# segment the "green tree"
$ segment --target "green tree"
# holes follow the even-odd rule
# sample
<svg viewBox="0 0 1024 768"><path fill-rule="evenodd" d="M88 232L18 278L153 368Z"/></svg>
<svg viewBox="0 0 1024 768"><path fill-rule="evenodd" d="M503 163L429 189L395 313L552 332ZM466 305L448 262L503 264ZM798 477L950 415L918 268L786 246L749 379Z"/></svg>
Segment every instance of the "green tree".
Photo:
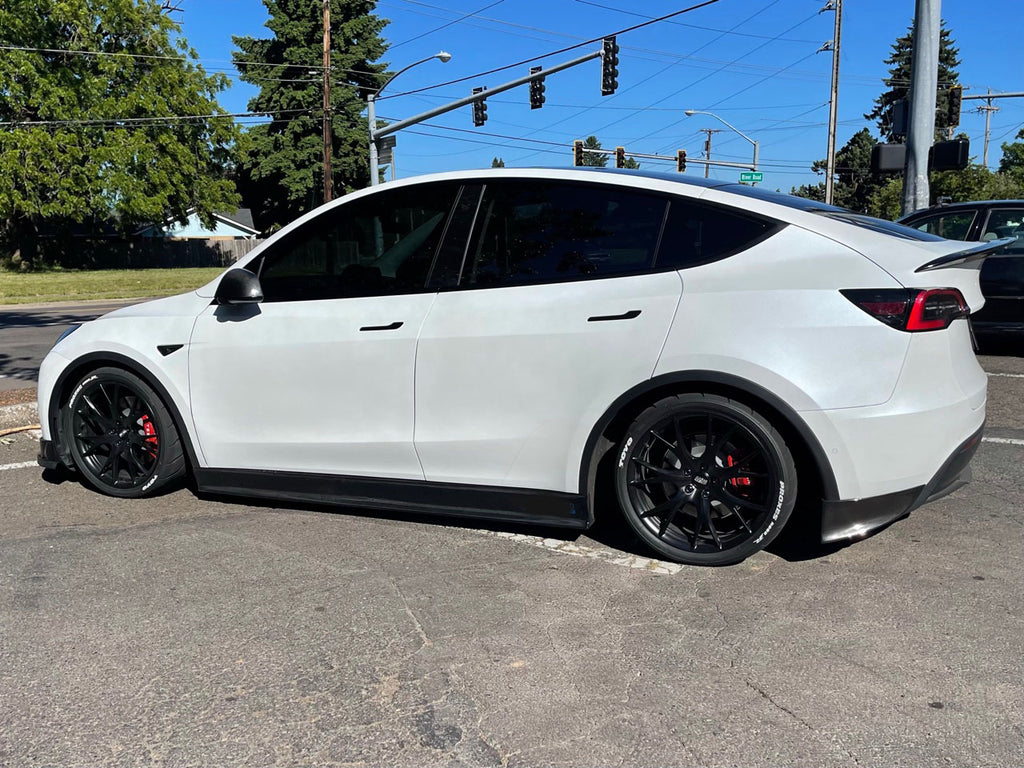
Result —
<svg viewBox="0 0 1024 768"><path fill-rule="evenodd" d="M896 141L896 135L893 131L893 104L909 97L913 36L913 27L904 35L898 38L892 46L891 55L884 61L889 67L889 77L883 81L888 87L875 101L872 111L864 115L866 119L877 121L878 130L884 139L890 142ZM948 89L959 81L957 69L961 62L950 32L943 21L940 30L940 43L938 67L938 90L936 102L935 134L937 139L944 139L950 126L948 114Z"/></svg>
<svg viewBox="0 0 1024 768"><path fill-rule="evenodd" d="M600 142L596 136L591 135L586 138L583 143L584 149L582 166L606 168L608 161L608 156L602 153L593 153L586 150L601 149L602 147Z"/></svg>
<svg viewBox="0 0 1024 768"><path fill-rule="evenodd" d="M196 61L196 55L155 0L5 0L0 6L0 44L20 49L0 51L0 123L0 195L0 222L8 260L27 268L37 261L40 230L53 234L74 224L118 221L125 230L146 221L185 220L192 207L211 226L214 211L237 206L238 197L225 169L237 132L232 119L203 117L224 114L214 98L228 83L223 75L208 76ZM62 51L101 51L104 55L63 54Z"/></svg>
<svg viewBox="0 0 1024 768"><path fill-rule="evenodd" d="M1024 128L1016 136L1017 141L1010 143L1004 143L1001 145L1003 154L999 166L999 173L1019 176L1024 180L1024 140Z"/></svg>
<svg viewBox="0 0 1024 768"><path fill-rule="evenodd" d="M864 128L854 134L836 154L833 199L835 205L859 212L868 212L872 195L886 183L886 178L870 172L870 160L872 148L877 143L868 129ZM825 183L819 183L814 185L806 185L790 190L792 194L824 202ZM825 159L812 163L812 170L823 175L827 167Z"/></svg>
<svg viewBox="0 0 1024 768"><path fill-rule="evenodd" d="M494 157L492 161L491 168L501 168L505 167L505 163L503 159L499 157Z"/></svg>
<svg viewBox="0 0 1024 768"><path fill-rule="evenodd" d="M249 102L249 110L269 114L272 122L248 130L240 152L243 193L264 229L278 228L323 200L322 83L322 3L305 0L262 0L268 9L270 37L233 37L238 50L233 56L242 80L258 87L260 93ZM369 184L367 128L363 115L365 96L382 85L386 65L377 61L385 54L386 44L379 34L388 22L373 15L374 0L330 0L331 46L332 183L340 194Z"/></svg>

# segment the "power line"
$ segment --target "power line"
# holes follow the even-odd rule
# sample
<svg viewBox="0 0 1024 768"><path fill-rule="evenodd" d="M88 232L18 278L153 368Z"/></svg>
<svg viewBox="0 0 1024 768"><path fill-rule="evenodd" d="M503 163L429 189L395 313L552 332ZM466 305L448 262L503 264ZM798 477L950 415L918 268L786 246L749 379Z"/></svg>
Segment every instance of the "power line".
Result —
<svg viewBox="0 0 1024 768"><path fill-rule="evenodd" d="M478 10L467 13L453 20L427 31L400 42L388 46L389 51L419 39L451 26L472 17L474 17L483 12L504 2L504 0L497 0Z"/></svg>
<svg viewBox="0 0 1024 768"><path fill-rule="evenodd" d="M668 21L669 24L706 31L744 37L768 39L769 36L750 33L736 32L734 27L728 30L724 30L698 25L675 21ZM578 3L621 13L640 18L651 18L650 16L640 13L598 3L591 0L573 0ZM784 38L774 38L783 42L792 42L817 45L821 41L806 39Z"/></svg>
<svg viewBox="0 0 1024 768"><path fill-rule="evenodd" d="M600 42L604 37L616 36L672 18L719 2L719 0L706 0L690 7L604 35L540 55L521 60L517 62L441 83L421 88L389 95L378 99L383 100L413 94L475 79L543 59L562 54L593 43Z"/></svg>
<svg viewBox="0 0 1024 768"><path fill-rule="evenodd" d="M287 110L277 110L273 113L263 112L221 113L215 113L203 115L181 115L114 118L78 119L27 121L6 121L0 122L0 126L24 128L71 125L139 124L157 124L163 122L168 122L231 118L268 117L272 120L276 114L312 113L313 109L289 109Z"/></svg>

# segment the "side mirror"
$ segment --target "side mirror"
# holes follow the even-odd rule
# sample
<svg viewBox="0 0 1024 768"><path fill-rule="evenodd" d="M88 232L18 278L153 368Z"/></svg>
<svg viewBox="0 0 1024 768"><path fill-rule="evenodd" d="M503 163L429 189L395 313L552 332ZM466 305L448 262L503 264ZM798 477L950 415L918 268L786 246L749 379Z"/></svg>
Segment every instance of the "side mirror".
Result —
<svg viewBox="0 0 1024 768"><path fill-rule="evenodd" d="M264 297L258 277L252 272L243 268L235 268L225 273L216 290L214 299L217 304L224 305L235 305L256 304L262 302Z"/></svg>

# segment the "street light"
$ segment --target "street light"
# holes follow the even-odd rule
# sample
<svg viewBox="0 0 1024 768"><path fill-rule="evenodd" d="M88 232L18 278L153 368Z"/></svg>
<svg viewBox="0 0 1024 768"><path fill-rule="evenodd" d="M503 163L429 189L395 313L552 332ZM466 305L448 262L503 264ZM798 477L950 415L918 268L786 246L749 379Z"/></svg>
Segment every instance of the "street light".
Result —
<svg viewBox="0 0 1024 768"><path fill-rule="evenodd" d="M370 182L373 187L379 184L378 152L374 135L376 126L375 107L375 99L385 88L399 76L410 69L424 63L437 59L444 63L450 62L452 55L448 52L443 50L433 55L412 63L401 69L393 75L381 86L367 95L367 108L370 143L369 147L370 155Z"/></svg>
<svg viewBox="0 0 1024 768"><path fill-rule="evenodd" d="M715 118L727 126L736 133L753 145L753 157L752 170L756 172L758 168L759 150L759 142L749 137L730 123L718 115L707 111L688 109L683 112L688 117L697 114L707 115Z"/></svg>

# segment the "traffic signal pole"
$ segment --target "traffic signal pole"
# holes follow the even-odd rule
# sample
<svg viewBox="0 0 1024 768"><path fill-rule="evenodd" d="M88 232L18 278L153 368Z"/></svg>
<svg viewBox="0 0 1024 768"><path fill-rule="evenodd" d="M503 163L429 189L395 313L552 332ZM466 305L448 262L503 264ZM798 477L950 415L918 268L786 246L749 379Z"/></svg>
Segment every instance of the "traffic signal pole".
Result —
<svg viewBox="0 0 1024 768"><path fill-rule="evenodd" d="M380 127L375 126L375 114L373 101L368 99L368 120L370 124L370 177L372 183L378 176L376 143L379 139L437 116L476 102L483 102L486 98L536 80L541 80L553 74L579 65L604 55L603 51L599 50L530 74L457 100L447 103L405 119Z"/></svg>
<svg viewBox="0 0 1024 768"><path fill-rule="evenodd" d="M916 9L914 22L910 96L910 120L907 138L906 163L902 196L902 216L928 207L930 203L930 193L928 169L928 154L934 140L936 97L938 74L938 62L940 39L940 0L916 0Z"/></svg>

